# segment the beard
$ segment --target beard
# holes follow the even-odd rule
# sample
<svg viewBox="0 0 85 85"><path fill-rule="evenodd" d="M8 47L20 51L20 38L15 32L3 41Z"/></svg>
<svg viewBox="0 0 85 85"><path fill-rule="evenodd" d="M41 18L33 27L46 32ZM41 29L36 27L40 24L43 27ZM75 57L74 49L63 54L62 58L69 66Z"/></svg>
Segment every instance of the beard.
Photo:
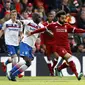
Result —
<svg viewBox="0 0 85 85"><path fill-rule="evenodd" d="M59 20L60 25L61 24L64 24L65 22L66 21L61 21Z"/></svg>

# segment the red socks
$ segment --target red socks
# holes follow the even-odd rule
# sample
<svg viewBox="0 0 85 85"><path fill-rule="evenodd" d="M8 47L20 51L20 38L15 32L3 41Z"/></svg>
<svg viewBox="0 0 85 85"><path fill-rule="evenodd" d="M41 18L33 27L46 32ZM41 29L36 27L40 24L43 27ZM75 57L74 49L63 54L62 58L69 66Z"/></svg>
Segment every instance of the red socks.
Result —
<svg viewBox="0 0 85 85"><path fill-rule="evenodd" d="M58 66L58 70L61 71L63 69L68 67L67 63L65 61L62 65Z"/></svg>
<svg viewBox="0 0 85 85"><path fill-rule="evenodd" d="M73 72L76 76L78 79L78 75L75 64L73 61L70 61L69 64L69 66Z"/></svg>
<svg viewBox="0 0 85 85"><path fill-rule="evenodd" d="M78 75L75 64L73 61L71 61L68 63L70 68L71 68L72 71L76 76L78 79ZM63 64L58 67L59 72L60 71L65 68L69 66L66 64L66 62L63 63Z"/></svg>
<svg viewBox="0 0 85 85"><path fill-rule="evenodd" d="M53 73L53 70L51 64L47 64L51 75L51 76L55 75Z"/></svg>
<svg viewBox="0 0 85 85"><path fill-rule="evenodd" d="M54 70L55 65L56 67L57 61L58 60L54 60L53 63L52 69L53 68Z"/></svg>

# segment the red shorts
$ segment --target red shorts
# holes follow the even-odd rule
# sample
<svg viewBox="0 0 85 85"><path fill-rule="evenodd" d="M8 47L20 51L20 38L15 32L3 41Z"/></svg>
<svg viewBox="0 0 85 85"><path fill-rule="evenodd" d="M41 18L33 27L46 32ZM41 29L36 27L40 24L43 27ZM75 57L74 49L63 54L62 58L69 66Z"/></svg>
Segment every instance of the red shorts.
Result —
<svg viewBox="0 0 85 85"><path fill-rule="evenodd" d="M68 47L66 46L62 46L68 53L72 54L71 49L68 45Z"/></svg>
<svg viewBox="0 0 85 85"><path fill-rule="evenodd" d="M56 46L52 45L46 45L46 52L47 56L49 56L53 53L56 52Z"/></svg>
<svg viewBox="0 0 85 85"><path fill-rule="evenodd" d="M56 46L56 51L59 55L60 56L63 58L64 58L65 54L69 53L72 54L71 49L70 51L70 47L58 46Z"/></svg>
<svg viewBox="0 0 85 85"><path fill-rule="evenodd" d="M60 56L63 58L64 58L65 54L69 53L65 50L65 48L58 46L56 46L56 51L59 55Z"/></svg>
<svg viewBox="0 0 85 85"><path fill-rule="evenodd" d="M69 47L58 46L54 45L53 46L47 45L46 48L47 52L46 52L48 57L49 56L53 53L56 52L60 55L58 56L61 56L63 59L65 55L65 54L69 53L72 54L71 51Z"/></svg>
<svg viewBox="0 0 85 85"><path fill-rule="evenodd" d="M71 49L70 51L70 47L59 46L53 45L46 45L46 55L49 57L52 53L57 52L59 55L60 56L63 58L64 58L65 54L69 53L72 54Z"/></svg>

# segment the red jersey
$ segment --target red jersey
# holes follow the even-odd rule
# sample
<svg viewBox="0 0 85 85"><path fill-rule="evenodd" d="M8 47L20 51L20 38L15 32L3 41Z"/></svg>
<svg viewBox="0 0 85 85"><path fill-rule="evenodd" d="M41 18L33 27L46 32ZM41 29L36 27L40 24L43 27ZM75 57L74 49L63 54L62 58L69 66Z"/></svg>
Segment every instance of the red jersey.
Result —
<svg viewBox="0 0 85 85"><path fill-rule="evenodd" d="M55 39L56 37L56 42L57 46L59 46L70 47L69 41L68 38L68 33L72 33L75 28L68 24L61 25L61 24L57 22L55 27L56 31L56 35Z"/></svg>
<svg viewBox="0 0 85 85"><path fill-rule="evenodd" d="M56 41L54 41L54 40L51 36L50 37L46 31L40 34L42 35L40 35L41 41L41 45L43 45L43 43L46 47L45 52L46 50L46 55L49 57L54 51L55 53L55 47L57 47L53 45L55 44L56 46ZM47 21L42 24L45 26L46 26L50 24L48 21ZM52 22L53 24L53 21Z"/></svg>
<svg viewBox="0 0 85 85"><path fill-rule="evenodd" d="M76 29L78 28L71 26L73 25L67 24L61 25L60 23L56 22L57 23L52 23L47 26L47 30L48 28L51 32L52 30L52 33L55 35L52 37L47 34L44 36L45 42L46 40L46 44L50 45L54 45L55 47L55 45L60 46L64 48L65 46L66 51L69 47L70 48L69 42L68 39L68 33L73 33L71 32L76 33L85 33L85 30L81 29ZM46 28L43 28L36 30L33 32L32 33L32 34L41 32L46 31ZM48 37L47 38L47 36L48 36ZM46 38L47 39L45 39L45 38Z"/></svg>
<svg viewBox="0 0 85 85"><path fill-rule="evenodd" d="M56 44L59 46L70 46L69 43L68 37L68 33L85 33L85 30L81 29L79 29L67 23L63 25L62 25L58 22L57 21L55 26L56 32L56 37L55 35L56 40Z"/></svg>
<svg viewBox="0 0 85 85"><path fill-rule="evenodd" d="M41 33L40 38L41 36L41 44L45 44L46 45L54 43L55 42L51 42L55 39L52 40L52 37L48 35L49 34L45 31L46 32ZM46 22L43 23L44 26L46 26L50 24L47 20ZM53 21L52 22L53 24Z"/></svg>

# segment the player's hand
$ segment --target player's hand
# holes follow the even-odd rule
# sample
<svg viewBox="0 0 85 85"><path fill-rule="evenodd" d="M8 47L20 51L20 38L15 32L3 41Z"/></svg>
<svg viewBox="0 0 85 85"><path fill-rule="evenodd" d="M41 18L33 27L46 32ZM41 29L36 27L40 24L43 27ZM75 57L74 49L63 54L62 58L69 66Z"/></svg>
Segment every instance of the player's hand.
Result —
<svg viewBox="0 0 85 85"><path fill-rule="evenodd" d="M46 32L49 36L54 37L54 35L52 31L48 30L46 30Z"/></svg>
<svg viewBox="0 0 85 85"><path fill-rule="evenodd" d="M31 36L31 32L29 31L27 31L26 34L27 36Z"/></svg>
<svg viewBox="0 0 85 85"><path fill-rule="evenodd" d="M20 38L21 41L24 37L24 34L22 34Z"/></svg>

